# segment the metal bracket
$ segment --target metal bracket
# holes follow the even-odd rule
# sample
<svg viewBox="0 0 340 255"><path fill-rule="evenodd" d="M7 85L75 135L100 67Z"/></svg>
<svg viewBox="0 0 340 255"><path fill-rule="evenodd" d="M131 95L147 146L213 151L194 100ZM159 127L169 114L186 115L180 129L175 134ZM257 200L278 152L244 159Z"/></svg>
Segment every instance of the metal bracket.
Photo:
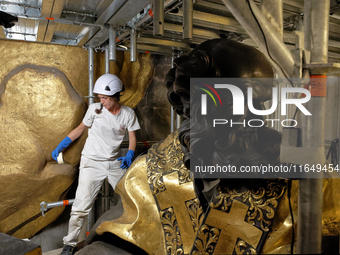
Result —
<svg viewBox="0 0 340 255"><path fill-rule="evenodd" d="M303 68L313 70L313 73L323 74L324 73L328 75L340 75L340 63L307 63L303 65Z"/></svg>

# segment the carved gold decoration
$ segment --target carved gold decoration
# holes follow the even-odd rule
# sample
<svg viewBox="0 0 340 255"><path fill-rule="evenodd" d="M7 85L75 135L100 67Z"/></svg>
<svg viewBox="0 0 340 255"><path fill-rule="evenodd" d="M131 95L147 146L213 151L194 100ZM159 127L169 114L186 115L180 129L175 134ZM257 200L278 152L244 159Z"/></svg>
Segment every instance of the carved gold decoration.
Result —
<svg viewBox="0 0 340 255"><path fill-rule="evenodd" d="M117 186L116 191L121 198L125 213L116 219L102 223L96 230L99 234L110 232L131 243L141 248L149 254L165 255L170 254L204 254L227 254L226 250L231 252L255 254L259 237L266 237L261 254L290 254L291 228L291 221L287 197L283 183L270 182L261 189L254 189L252 194L245 191L238 191L232 187L228 190L225 184L214 202L215 208L211 209L213 218L203 222L204 215L197 198L185 202L191 224L190 228L196 232L195 239L192 244L192 251L187 252L184 248L183 233L180 229L176 212L173 206L175 200L183 195L181 187L190 180L189 176L182 167L182 153L178 152L179 144L176 131L164 141L152 147L148 154L137 159ZM170 190L168 180L173 180L176 188L172 190L173 194L167 193L171 202L167 202L161 211L157 195ZM296 219L298 181L293 181L292 196L291 200L294 213ZM263 232L269 227L268 223L259 224L261 216L266 221L271 218L270 232ZM275 215L266 211L274 210ZM155 174L159 182L155 182ZM281 201L277 205L274 200ZM195 226L200 226L197 232ZM221 247L216 246L221 242ZM231 235L227 239L226 235ZM232 239L234 243L228 241Z"/></svg>
<svg viewBox="0 0 340 255"><path fill-rule="evenodd" d="M179 146L179 142L177 138L177 131L168 136L168 138L162 142L153 146L146 156L140 157L132 165L127 173L119 183L116 188L116 192L121 196L124 208L124 212L122 216L117 219L103 223L95 230L99 234L108 231L138 246L150 254L189 254L193 244L195 236L195 232L203 217L203 211L199 204L193 188L193 183L189 176L188 170L184 166L181 160L183 156ZM157 176L158 183L153 176Z"/></svg>
<svg viewBox="0 0 340 255"><path fill-rule="evenodd" d="M247 245L245 241L241 240L239 240L236 245L235 248L235 253L238 254L257 254L256 250L248 245Z"/></svg>
<svg viewBox="0 0 340 255"><path fill-rule="evenodd" d="M161 210L163 210L171 206L174 212L179 231L178 236L181 236L185 253L187 254L190 250L193 242L195 233L191 219L190 214L187 209L186 205L186 201L195 199L196 195L193 189L193 183L191 182L179 184L178 177L178 173L179 172L175 171L167 175L163 175L163 179L165 190L155 195L156 200ZM163 225L164 227L165 236L169 235L168 234L168 229L167 225ZM168 248L171 250L173 248Z"/></svg>
<svg viewBox="0 0 340 255"><path fill-rule="evenodd" d="M190 173L188 169L186 169L182 161L183 155L178 138L177 139L178 133L176 130L171 137L177 137L174 141L169 144L167 142L154 145L149 151L147 157L148 171L148 179L150 186L150 188L161 211L170 206L172 207L176 216L180 236L183 243L183 248L185 255L190 252L195 236L200 217L203 213L202 209L195 209L200 207L199 204L191 205L190 210L187 206L187 202L192 203L198 202L193 186L193 180L189 177ZM168 235L168 229L166 225L163 225L165 237ZM167 250L173 250L172 245ZM180 248L177 252L181 252ZM164 146L166 144L169 146Z"/></svg>
<svg viewBox="0 0 340 255"><path fill-rule="evenodd" d="M232 254L238 238L240 238L248 243L254 248L256 248L260 240L262 235L262 231L256 227L248 223L244 220L249 209L247 205L237 200L233 200L229 213L214 209L211 209L207 216L204 223L210 226L220 229L220 236L214 251L215 254Z"/></svg>
<svg viewBox="0 0 340 255"><path fill-rule="evenodd" d="M153 195L165 190L164 183L162 179L163 175L165 175L174 171L178 172L179 180L180 184L194 181L190 176L190 172L185 167L182 161L183 155L178 138L176 138L174 142L169 144L168 141L164 143L155 144L150 148L147 156L148 176L148 180L152 188ZM176 137L178 136L178 132L176 130L172 136ZM167 146L164 145L167 144Z"/></svg>
<svg viewBox="0 0 340 255"><path fill-rule="evenodd" d="M192 255L206 255L213 254L216 245L219 238L220 231L216 228L208 228L210 227L204 224L200 228L197 233L197 237L194 244L195 250L193 250Z"/></svg>
<svg viewBox="0 0 340 255"><path fill-rule="evenodd" d="M167 253L173 255L179 255L183 254L183 249L182 247L183 245L179 231L179 229L174 211L172 207L169 208L160 212L160 216L163 226L165 234L166 248Z"/></svg>
<svg viewBox="0 0 340 255"><path fill-rule="evenodd" d="M202 224L204 215L202 207L200 205L198 198L193 199L195 200L187 201L186 203L187 209L189 213L190 218L193 225L194 232L197 232L201 224Z"/></svg>
<svg viewBox="0 0 340 255"><path fill-rule="evenodd" d="M163 230L163 226L160 220L160 214L147 180L146 165L146 155L139 157L133 162L128 171L118 183L115 189L116 194L120 196L124 209L123 214L118 218L111 221L106 221L100 224L96 230L97 234L102 234L105 232L110 232L127 241L141 248L149 254L167 254L166 249L166 243Z"/></svg>
<svg viewBox="0 0 340 255"><path fill-rule="evenodd" d="M223 211L228 211L231 205L235 198L239 198L241 201L250 203L249 209L246 220L249 224L255 225L255 221L260 222L261 229L266 232L270 231L269 230L269 226L271 222L275 215L275 210L278 205L278 200L281 198L285 191L285 186L279 183L273 182L268 184L267 188L262 187L257 190L248 190L241 192L234 190L230 190L226 187L222 191L220 187L218 191L220 193L216 196L211 204L212 208L219 208Z"/></svg>

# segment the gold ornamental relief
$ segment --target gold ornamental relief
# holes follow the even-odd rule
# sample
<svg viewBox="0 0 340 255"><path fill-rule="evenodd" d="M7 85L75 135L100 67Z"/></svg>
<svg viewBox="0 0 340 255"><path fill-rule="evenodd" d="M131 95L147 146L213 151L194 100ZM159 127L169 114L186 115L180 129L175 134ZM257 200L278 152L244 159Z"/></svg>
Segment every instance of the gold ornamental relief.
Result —
<svg viewBox="0 0 340 255"><path fill-rule="evenodd" d="M248 244L244 241L240 239L237 243L235 247L235 253L238 254L248 254L252 255L253 254L257 254L256 250L253 248L248 245L250 244Z"/></svg>
<svg viewBox="0 0 340 255"><path fill-rule="evenodd" d="M0 90L1 101L0 114L0 128L1 132L0 139L0 186L4 188L0 196L0 232L20 238L29 238L55 220L62 212L64 208L54 208L46 213L46 217L42 217L39 206L42 201L51 202L60 200L73 182L82 146L83 138L81 138L64 152L64 159L68 164L58 165L52 158L51 153L63 137L80 123L86 109L86 103L73 87L70 81L62 71L54 67L27 64L16 67L1 79Z"/></svg>
<svg viewBox="0 0 340 255"><path fill-rule="evenodd" d="M194 232L197 232L203 221L204 216L203 209L200 205L198 198L196 198L192 200L186 202L186 206L191 220L193 226Z"/></svg>
<svg viewBox="0 0 340 255"><path fill-rule="evenodd" d="M166 140L161 143L154 145L149 151L146 157L147 167L148 181L151 192L152 192L160 214L160 218L162 223L167 254L189 254L193 245L196 233L203 219L204 215L194 190L193 180L189 177L190 171L184 165L182 160L183 155L178 138L178 131L170 134Z"/></svg>
<svg viewBox="0 0 340 255"><path fill-rule="evenodd" d="M181 239L177 242L183 242L183 247L176 248L177 252L183 249L185 254L188 254L192 246L195 236L195 231L194 226L199 219L193 219L194 214L188 210L187 203L190 201L196 201L196 195L193 188L193 183L191 182L180 184L177 171L174 171L171 173L163 176L163 180L165 189L154 196L157 204L160 211L160 215L162 218L162 211L170 207L172 213L176 219L176 223L178 227L178 232L176 229L176 238ZM164 224L164 221L162 221L165 238L167 240L169 236L174 237L174 234L169 231L169 224ZM167 245L167 250L172 251L173 249L173 245ZM195 205L197 206L192 206L193 209L200 205ZM199 215L195 214L199 217Z"/></svg>
<svg viewBox="0 0 340 255"><path fill-rule="evenodd" d="M164 230L165 234L166 248L168 254L173 255L179 255L183 254L183 245L180 234L179 229L174 211L172 207L171 207L164 210L160 211L160 218L163 225Z"/></svg>
<svg viewBox="0 0 340 255"><path fill-rule="evenodd" d="M220 233L219 229L212 227L210 227L204 224L205 225L202 225L197 233L197 236L194 245L194 249L192 253L192 255L208 255L213 254L214 250L219 238Z"/></svg>
<svg viewBox="0 0 340 255"><path fill-rule="evenodd" d="M179 178L179 183L185 183L194 181L190 176L190 172L184 165L182 159L183 155L178 138L178 130L173 133L162 143L156 144L151 147L148 152L147 157L147 167L148 181L151 187L153 194L157 194L165 189L163 179L163 175L168 174L174 171L178 172Z"/></svg>
<svg viewBox="0 0 340 255"><path fill-rule="evenodd" d="M212 202L210 206L213 208L218 208L222 211L229 211L234 200L237 199L249 205L249 209L247 213L246 221L253 225L258 224L262 231L268 232L271 222L275 215L275 211L278 205L280 200L285 192L286 187L283 183L279 182L269 182L266 187L261 187L256 190L252 190L238 191L234 189L231 190L225 187L223 190L219 187L217 193Z"/></svg>

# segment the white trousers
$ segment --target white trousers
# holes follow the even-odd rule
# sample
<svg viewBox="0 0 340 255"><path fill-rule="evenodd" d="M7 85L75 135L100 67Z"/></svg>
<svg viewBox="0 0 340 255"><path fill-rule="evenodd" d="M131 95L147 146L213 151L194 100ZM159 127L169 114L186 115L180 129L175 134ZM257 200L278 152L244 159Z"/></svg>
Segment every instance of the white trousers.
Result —
<svg viewBox="0 0 340 255"><path fill-rule="evenodd" d="M64 245L76 246L78 242L78 238L85 219L92 207L104 180L108 177L108 181L114 190L114 188L127 169L120 169L121 162L116 160L114 161L96 161L82 156L81 159L78 186L76 192L75 200L72 206L71 215L69 223L68 235L63 238Z"/></svg>

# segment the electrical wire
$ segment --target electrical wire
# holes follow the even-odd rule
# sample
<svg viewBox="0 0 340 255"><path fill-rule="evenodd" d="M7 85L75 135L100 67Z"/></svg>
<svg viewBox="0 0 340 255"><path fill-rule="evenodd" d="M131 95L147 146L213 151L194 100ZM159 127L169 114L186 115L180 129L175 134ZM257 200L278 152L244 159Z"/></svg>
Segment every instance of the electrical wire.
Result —
<svg viewBox="0 0 340 255"><path fill-rule="evenodd" d="M334 165L332 166L337 166L338 164L338 153L339 143L339 139L337 138L332 141L331 145L327 154L327 159L328 161L330 155L331 157L331 163Z"/></svg>
<svg viewBox="0 0 340 255"><path fill-rule="evenodd" d="M263 37L268 55L274 63L278 66L285 77L290 83L292 87L295 87L291 80L287 77L286 73L284 72L282 68L276 61L272 56L270 52L265 34L256 16L253 11L249 0L247 0L247 3L253 17L258 25L259 28L263 36ZM291 195L292 181L293 180L289 179L287 185L287 189L288 189L287 193L290 213L291 214L292 224L292 233L291 250L291 254L293 254L295 238L295 226L294 217L292 209L291 200ZM293 118L294 120L296 117L298 108L296 106L296 110L294 115Z"/></svg>
<svg viewBox="0 0 340 255"><path fill-rule="evenodd" d="M292 226L292 232L291 247L291 254L295 253L294 252L295 233L295 224L293 212L291 202L291 197L292 181L293 180L289 179L287 185L287 194L289 206L290 214L291 214Z"/></svg>

